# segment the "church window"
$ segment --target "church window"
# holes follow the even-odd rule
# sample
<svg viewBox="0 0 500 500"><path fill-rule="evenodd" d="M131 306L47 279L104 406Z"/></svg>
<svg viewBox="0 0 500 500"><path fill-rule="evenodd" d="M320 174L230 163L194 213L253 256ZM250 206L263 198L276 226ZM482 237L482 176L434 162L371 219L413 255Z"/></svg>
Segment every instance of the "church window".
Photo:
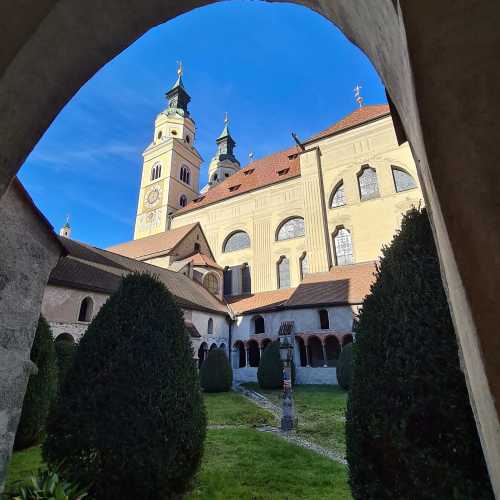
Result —
<svg viewBox="0 0 500 500"><path fill-rule="evenodd" d="M277 235L277 241L286 240L304 236L305 232L304 219L300 217L295 217L289 219L282 223L278 230Z"/></svg>
<svg viewBox="0 0 500 500"><path fill-rule="evenodd" d="M366 165L362 169L358 176L358 182L361 201L366 200L374 198L379 197L378 181L375 169L372 168Z"/></svg>
<svg viewBox="0 0 500 500"><path fill-rule="evenodd" d="M157 135L158 140L162 138L162 131L160 130Z"/></svg>
<svg viewBox="0 0 500 500"><path fill-rule="evenodd" d="M172 128L171 133L174 137L175 136L177 135L177 130L173 129Z"/></svg>
<svg viewBox="0 0 500 500"><path fill-rule="evenodd" d="M180 170L180 180L187 184L190 184L190 169L185 165L183 165Z"/></svg>
<svg viewBox="0 0 500 500"><path fill-rule="evenodd" d="M213 333L213 319L211 318L208 319L207 329L207 333L208 335L212 335Z"/></svg>
<svg viewBox="0 0 500 500"><path fill-rule="evenodd" d="M299 261L301 279L302 281L307 274L308 274L309 270L308 261L308 257L306 252L304 252L300 258Z"/></svg>
<svg viewBox="0 0 500 500"><path fill-rule="evenodd" d="M260 316L256 316L253 318L254 330L253 334L264 334L265 332L265 322L263 317L259 315Z"/></svg>
<svg viewBox="0 0 500 500"><path fill-rule="evenodd" d="M189 144L191 141L191 139L189 135L186 135L186 142Z"/></svg>
<svg viewBox="0 0 500 500"><path fill-rule="evenodd" d="M395 187L396 192L400 192L415 188L417 187L416 183L412 176L407 172L399 168L392 166L392 171Z"/></svg>
<svg viewBox="0 0 500 500"><path fill-rule="evenodd" d="M218 180L218 176L217 173L214 173L212 177L212 182L216 182Z"/></svg>
<svg viewBox="0 0 500 500"><path fill-rule="evenodd" d="M180 207L185 207L187 205L188 201L186 195L185 196L184 194L180 196L180 200L179 201Z"/></svg>
<svg viewBox="0 0 500 500"><path fill-rule="evenodd" d="M91 298L87 297L83 299L81 303L78 317L78 321L83 322L90 322L92 318L93 306L93 302Z"/></svg>
<svg viewBox="0 0 500 500"><path fill-rule="evenodd" d="M352 241L351 234L348 230L343 227L339 227L333 236L334 244L336 265L347 265L353 263L353 258Z"/></svg>
<svg viewBox="0 0 500 500"><path fill-rule="evenodd" d="M340 181L337 185L332 194L330 206L332 208L338 207L346 205L346 199L343 181Z"/></svg>
<svg viewBox="0 0 500 500"><path fill-rule="evenodd" d="M229 173L226 172L224 175L227 179L229 177Z"/></svg>
<svg viewBox="0 0 500 500"><path fill-rule="evenodd" d="M250 269L249 265L247 263L243 264L241 268L242 288L242 294L246 294L251 293L251 276Z"/></svg>
<svg viewBox="0 0 500 500"><path fill-rule="evenodd" d="M278 288L290 288L290 276L289 263L288 259L283 255L277 263L278 284Z"/></svg>
<svg viewBox="0 0 500 500"><path fill-rule="evenodd" d="M224 285L224 296L228 296L232 295L232 270L229 266L224 269L223 279Z"/></svg>
<svg viewBox="0 0 500 500"><path fill-rule="evenodd" d="M161 163L155 163L152 168L151 170L151 174L150 179L152 181L157 179L160 178L161 174Z"/></svg>
<svg viewBox="0 0 500 500"><path fill-rule="evenodd" d="M227 238L223 247L223 252L230 252L244 249L250 247L250 239L247 233L243 231L236 231Z"/></svg>
<svg viewBox="0 0 500 500"><path fill-rule="evenodd" d="M330 325L328 311L324 309L318 311L320 323L320 327L322 330L331 328L330 327Z"/></svg>
<svg viewBox="0 0 500 500"><path fill-rule="evenodd" d="M198 253L199 251L200 253L200 244L198 243L194 243L194 252Z"/></svg>
<svg viewBox="0 0 500 500"><path fill-rule="evenodd" d="M203 285L208 291L214 295L216 295L219 291L219 283L218 279L216 275L212 273L210 273L205 276L204 282L203 280Z"/></svg>

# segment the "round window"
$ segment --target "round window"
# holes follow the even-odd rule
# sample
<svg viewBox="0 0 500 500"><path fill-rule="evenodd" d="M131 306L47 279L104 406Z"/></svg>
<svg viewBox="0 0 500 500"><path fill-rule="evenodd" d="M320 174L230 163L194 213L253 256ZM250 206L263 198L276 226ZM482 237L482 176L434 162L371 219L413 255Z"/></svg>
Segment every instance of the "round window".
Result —
<svg viewBox="0 0 500 500"><path fill-rule="evenodd" d="M188 134L186 137L186 142L189 144L191 141L190 137Z"/></svg>
<svg viewBox="0 0 500 500"><path fill-rule="evenodd" d="M161 139L162 135L162 131L160 130L157 135L157 138L160 139Z"/></svg>
<svg viewBox="0 0 500 500"><path fill-rule="evenodd" d="M171 134L174 136L178 135L177 134L177 130L173 129L172 131L171 129Z"/></svg>

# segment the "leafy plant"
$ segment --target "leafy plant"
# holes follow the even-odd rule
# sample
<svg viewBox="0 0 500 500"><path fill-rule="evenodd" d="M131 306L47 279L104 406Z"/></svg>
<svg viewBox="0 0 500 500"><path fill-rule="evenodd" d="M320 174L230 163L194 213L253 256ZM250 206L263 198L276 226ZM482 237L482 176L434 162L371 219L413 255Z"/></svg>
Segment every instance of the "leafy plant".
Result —
<svg viewBox="0 0 500 500"><path fill-rule="evenodd" d="M213 349L208 352L208 355L202 365L200 371L200 383L205 392L213 393L218 392L226 392L230 390L232 385L233 375L231 367L225 351L222 349Z"/></svg>
<svg viewBox="0 0 500 500"><path fill-rule="evenodd" d="M467 392L465 378L460 366L457 342L442 282L438 258L426 210L413 210L404 217L401 230L394 238L390 246L383 249L376 280L364 302L359 318L354 352L353 375L349 394L346 426L347 454L352 492L355 500L424 500L439 499L462 500L489 500L494 498Z"/></svg>
<svg viewBox="0 0 500 500"><path fill-rule="evenodd" d="M38 475L30 477L31 486L21 488L20 495L15 497L14 500L81 500L88 496L86 490L78 485L62 480L57 472L44 470L46 471L39 471Z"/></svg>
<svg viewBox="0 0 500 500"><path fill-rule="evenodd" d="M16 450L25 449L39 441L44 431L49 410L57 392L58 371L54 343L51 329L44 317L40 316L30 354L30 359L37 367L37 373L30 376L25 396L20 420L16 434L14 446Z"/></svg>
<svg viewBox="0 0 500 500"><path fill-rule="evenodd" d="M81 484L92 484L88 494L100 500L156 500L180 496L190 488L201 461L206 430L206 416L190 339L186 331L182 312L162 282L148 274L133 274L124 278L119 288L108 300L93 320L79 344L73 364L67 374L54 409L50 416L43 451L44 459L52 468L64 460L61 472L64 477Z"/></svg>

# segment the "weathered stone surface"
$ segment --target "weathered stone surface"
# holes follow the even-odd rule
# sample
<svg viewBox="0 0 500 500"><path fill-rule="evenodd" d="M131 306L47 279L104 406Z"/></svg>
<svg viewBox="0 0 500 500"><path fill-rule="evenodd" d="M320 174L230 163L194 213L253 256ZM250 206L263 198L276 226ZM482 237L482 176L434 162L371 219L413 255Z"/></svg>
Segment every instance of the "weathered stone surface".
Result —
<svg viewBox="0 0 500 500"><path fill-rule="evenodd" d="M42 295L50 272L57 262L61 250L49 227L22 193L22 189L16 181L0 201L0 333L0 491L2 490L7 466L10 457L28 379L31 373L36 373L36 367L30 360L30 351L40 311Z"/></svg>

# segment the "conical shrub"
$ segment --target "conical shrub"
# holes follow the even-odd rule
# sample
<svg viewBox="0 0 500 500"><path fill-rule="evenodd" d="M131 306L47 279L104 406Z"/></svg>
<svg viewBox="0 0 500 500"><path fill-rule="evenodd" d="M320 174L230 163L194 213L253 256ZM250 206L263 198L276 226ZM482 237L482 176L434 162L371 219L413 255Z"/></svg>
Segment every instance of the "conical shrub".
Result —
<svg viewBox="0 0 500 500"><path fill-rule="evenodd" d="M223 349L213 349L208 352L207 358L204 361L200 369L200 384L204 391L209 393L222 392L228 392L231 388L233 377L232 371L226 354Z"/></svg>
<svg viewBox="0 0 500 500"><path fill-rule="evenodd" d="M259 386L264 389L278 389L283 387L283 362L281 361L279 349L280 343L279 341L273 341L266 346L262 353L257 373L257 377ZM292 384L295 385L295 366L292 360Z"/></svg>
<svg viewBox="0 0 500 500"><path fill-rule="evenodd" d="M37 374L30 375L25 396L20 420L16 434L14 447L18 450L31 446L41 439L44 431L49 411L57 392L57 375L58 371L54 343L51 330L44 317L40 316L30 354L31 361L37 365Z"/></svg>
<svg viewBox="0 0 500 500"><path fill-rule="evenodd" d="M159 280L146 274L134 274L124 278L121 285L101 309L80 341L73 364L68 372L55 408L49 419L48 435L42 452L49 466L60 466L64 478L82 485L91 485L90 494L98 500L146 500L176 498L188 489L201 462L206 426L206 417L191 345L185 329L182 313L169 292Z"/></svg>
<svg viewBox="0 0 500 500"><path fill-rule="evenodd" d="M353 356L352 352L353 344L349 343L343 347L339 357L336 370L338 383L341 388L347 391L350 388L352 375L352 360Z"/></svg>
<svg viewBox="0 0 500 500"><path fill-rule="evenodd" d="M403 218L401 230L383 252L376 279L360 313L354 352L353 375L349 395L346 427L347 447L351 489L355 500L431 499L478 500L494 499L468 396L464 375L460 368L457 343L443 286L437 254L426 210L413 210Z"/></svg>

